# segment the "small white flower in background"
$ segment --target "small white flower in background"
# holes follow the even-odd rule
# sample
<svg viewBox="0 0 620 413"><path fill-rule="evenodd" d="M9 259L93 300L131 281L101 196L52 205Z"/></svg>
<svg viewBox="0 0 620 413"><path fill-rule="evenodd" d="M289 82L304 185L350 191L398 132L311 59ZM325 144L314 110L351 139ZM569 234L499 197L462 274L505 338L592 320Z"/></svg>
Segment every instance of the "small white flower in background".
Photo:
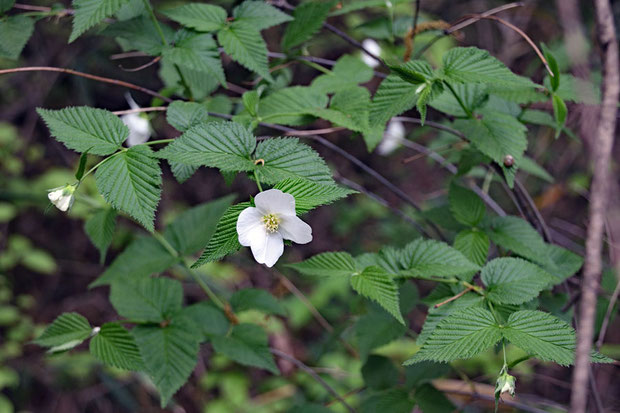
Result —
<svg viewBox="0 0 620 413"><path fill-rule="evenodd" d="M66 186L55 188L49 191L48 198L52 204L56 206L60 211L66 212L72 205L74 201L74 193L77 185L66 185Z"/></svg>
<svg viewBox="0 0 620 413"><path fill-rule="evenodd" d="M381 52L381 48L379 44L375 40L371 39L366 39L362 42L362 46L368 51L377 56L380 56ZM376 59L367 54L362 52L361 58L365 64L373 68L378 67L379 63Z"/></svg>
<svg viewBox="0 0 620 413"><path fill-rule="evenodd" d="M130 132L127 140L127 144L129 147L144 143L148 141L151 135L151 128L148 120L143 117L138 113L132 113L121 116L122 122L128 127ZM125 97L131 109L136 110L141 108L138 105L128 92Z"/></svg>
<svg viewBox="0 0 620 413"><path fill-rule="evenodd" d="M284 240L290 240L299 244L305 244L312 241L312 228L296 216L294 197L277 189L270 189L257 194L254 200L256 207L248 207L241 212L238 218L236 227L240 244L251 248L254 257L257 262L272 267L283 253L284 245Z"/></svg>
<svg viewBox="0 0 620 413"><path fill-rule="evenodd" d="M507 392L513 397L515 396L516 378L509 374L503 369L502 370L496 382L495 392L496 400L502 393Z"/></svg>
<svg viewBox="0 0 620 413"><path fill-rule="evenodd" d="M391 120L388 124L382 140L377 148L377 152L381 155L387 156L400 146L400 141L406 137L406 131L403 123L399 121Z"/></svg>

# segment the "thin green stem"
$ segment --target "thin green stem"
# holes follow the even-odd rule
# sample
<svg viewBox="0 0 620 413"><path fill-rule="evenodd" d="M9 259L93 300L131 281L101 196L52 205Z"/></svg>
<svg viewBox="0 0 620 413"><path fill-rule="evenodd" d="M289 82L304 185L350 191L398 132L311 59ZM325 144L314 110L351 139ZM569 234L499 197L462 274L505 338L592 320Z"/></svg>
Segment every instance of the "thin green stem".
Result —
<svg viewBox="0 0 620 413"><path fill-rule="evenodd" d="M443 83L444 83L451 92L465 113L467 114L468 118L474 119L473 113L469 110L461 99L456 92L452 86L449 82L444 81Z"/></svg>
<svg viewBox="0 0 620 413"><path fill-rule="evenodd" d="M333 73L332 71L318 64L317 63L302 59L298 59L298 61L321 72L325 74L332 75Z"/></svg>
<svg viewBox="0 0 620 413"><path fill-rule="evenodd" d="M176 139L170 138L172 139L164 139L152 141L150 141L140 144L143 145L153 145L167 143L173 142Z"/></svg>
<svg viewBox="0 0 620 413"><path fill-rule="evenodd" d="M157 232L153 232L153 236L170 254L174 257L179 257L179 253L165 238L161 233Z"/></svg>
<svg viewBox="0 0 620 413"><path fill-rule="evenodd" d="M254 178L256 182L259 192L263 192L263 190L260 181L258 169L257 171L255 168L254 173Z"/></svg>
<svg viewBox="0 0 620 413"><path fill-rule="evenodd" d="M127 149L123 149L109 156L102 160L87 171L84 173L82 177L79 181L78 185L89 175L93 172L99 167L114 157L125 151Z"/></svg>
<svg viewBox="0 0 620 413"><path fill-rule="evenodd" d="M506 348L505 343L505 339L502 338L502 347L504 363L504 368L507 368Z"/></svg>
<svg viewBox="0 0 620 413"><path fill-rule="evenodd" d="M150 4L149 0L143 0L145 7L149 13L150 16L162 41L162 43L165 47L168 43L158 21Z"/></svg>

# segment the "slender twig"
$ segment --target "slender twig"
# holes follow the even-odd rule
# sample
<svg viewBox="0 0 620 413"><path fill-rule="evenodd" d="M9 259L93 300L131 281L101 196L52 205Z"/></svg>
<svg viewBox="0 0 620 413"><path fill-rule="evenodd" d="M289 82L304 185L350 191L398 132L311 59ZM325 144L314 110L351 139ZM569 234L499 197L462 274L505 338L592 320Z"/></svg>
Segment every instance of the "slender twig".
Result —
<svg viewBox="0 0 620 413"><path fill-rule="evenodd" d="M292 356L278 349L274 348L270 348L270 352L275 355L288 361L295 365L300 369L307 373L330 393L334 397L351 413L355 413L357 411L347 403L340 395L311 368L299 360Z"/></svg>
<svg viewBox="0 0 620 413"><path fill-rule="evenodd" d="M149 112L156 111L166 111L168 107L162 106L157 106L155 107L148 107L132 109L125 110L119 111L114 111L113 113L118 116L123 115L135 113Z"/></svg>
<svg viewBox="0 0 620 413"><path fill-rule="evenodd" d="M110 55L110 60L117 60L127 58L141 57L145 57L150 56L145 53L140 51L129 51L131 52L127 52Z"/></svg>
<svg viewBox="0 0 620 413"><path fill-rule="evenodd" d="M161 60L161 56L158 56L148 62L135 68L124 68L121 64L120 68L124 71L129 72L137 72L147 68L155 64Z"/></svg>
<svg viewBox="0 0 620 413"><path fill-rule="evenodd" d="M461 297L467 293L473 290L472 286L468 287L457 294L441 302L434 305L435 309L454 301Z"/></svg>
<svg viewBox="0 0 620 413"><path fill-rule="evenodd" d="M51 12L52 8L48 7L31 5L25 4L16 3L13 5L13 9L14 8L22 10L36 11L47 12Z"/></svg>
<svg viewBox="0 0 620 413"><path fill-rule="evenodd" d="M416 32L418 21L421 3L422 0L416 0L415 3L415 7L412 30L414 30L413 31L411 39L411 47L413 48Z"/></svg>
<svg viewBox="0 0 620 413"><path fill-rule="evenodd" d="M604 226L609 194L610 177L609 168L616 127L617 102L620 95L620 79L618 49L618 44L612 10L608 0L595 0L594 4L599 36L599 41L603 56L603 82L602 91L603 97L593 153L591 158L594 163L594 170L590 198L589 221L586 243L586 253L582 284L582 296L579 309L579 327L577 331L577 341L575 363L573 374L571 400L571 413L580 413L586 410L588 391L587 384L590 372L590 361L597 297L596 293L602 268L602 255Z"/></svg>
<svg viewBox="0 0 620 413"><path fill-rule="evenodd" d="M332 32L353 46L359 49L366 54L377 61L382 67L389 68L385 63L380 57L375 54L371 52L366 48L358 41L354 39L344 32L336 27L326 22L323 23L323 27Z"/></svg>
<svg viewBox="0 0 620 413"><path fill-rule="evenodd" d="M328 128L309 130L298 130L284 133L286 135L304 136L311 135L323 135L341 131L347 129L343 127L330 127L332 128Z"/></svg>
<svg viewBox="0 0 620 413"><path fill-rule="evenodd" d="M597 350L601 347L604 341L605 337L613 311L617 301L620 294L620 268L616 268L616 273L618 281L614 290L612 296L610 300L602 323L597 341L595 346Z"/></svg>

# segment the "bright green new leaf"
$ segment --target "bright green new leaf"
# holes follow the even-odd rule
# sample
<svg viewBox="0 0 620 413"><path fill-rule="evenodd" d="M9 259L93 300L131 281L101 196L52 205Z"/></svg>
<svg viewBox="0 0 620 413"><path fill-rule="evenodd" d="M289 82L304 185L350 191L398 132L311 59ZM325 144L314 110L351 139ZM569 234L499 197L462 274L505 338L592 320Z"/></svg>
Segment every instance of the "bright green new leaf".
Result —
<svg viewBox="0 0 620 413"><path fill-rule="evenodd" d="M288 24L282 39L282 49L288 50L309 40L321 27L328 15L330 10L335 4L336 0L328 0L324 1L311 1L305 2L296 7L293 13L294 20Z"/></svg>
<svg viewBox="0 0 620 413"><path fill-rule="evenodd" d="M108 155L118 150L129 135L129 130L117 116L109 111L82 106L84 107L71 107L58 110L37 109L38 114L42 117L54 137L68 148L80 152L87 152L94 155Z"/></svg>
<svg viewBox="0 0 620 413"><path fill-rule="evenodd" d="M362 87L353 86L347 89L344 89L338 92L332 97L330 105L328 109L322 109L312 112L316 116L328 120L334 124L354 131L363 132L368 130L369 126L370 92L367 89Z"/></svg>
<svg viewBox="0 0 620 413"><path fill-rule="evenodd" d="M69 44L75 40L86 31L102 21L107 17L113 16L116 12L120 10L123 5L129 2L129 0L73 0L73 6L75 10L73 20L73 27L71 35L69 39Z"/></svg>
<svg viewBox="0 0 620 413"><path fill-rule="evenodd" d="M336 277L350 276L359 271L352 256L345 252L326 252L314 256L304 261L297 263L287 265L304 275L323 277L327 277L338 276Z"/></svg>
<svg viewBox="0 0 620 413"><path fill-rule="evenodd" d="M116 310L121 316L134 320L158 323L169 319L177 312L181 309L183 297L182 285L177 281L169 278L160 277L162 278L147 278L134 281L122 280L116 280L111 284L110 301Z"/></svg>
<svg viewBox="0 0 620 413"><path fill-rule="evenodd" d="M101 264L105 261L106 254L113 238L116 225L116 211L111 208L106 208L98 211L86 220L84 227L86 233L93 244L99 251Z"/></svg>
<svg viewBox="0 0 620 413"><path fill-rule="evenodd" d="M404 320L400 311L398 288L388 273L383 268L372 266L366 268L361 272L356 272L351 276L350 281L352 288L361 295L376 302L388 312L396 318L400 323L405 324Z"/></svg>
<svg viewBox="0 0 620 413"><path fill-rule="evenodd" d="M470 190L458 185L453 182L450 186L449 195L450 209L455 219L462 224L474 227L481 222L485 215L486 209L484 203L477 194Z"/></svg>
<svg viewBox="0 0 620 413"><path fill-rule="evenodd" d="M218 6L209 4L193 3L188 3L171 9L163 10L162 14L186 27L193 29L200 32L209 32L216 31L224 27L226 23L227 15L226 10Z"/></svg>
<svg viewBox="0 0 620 413"><path fill-rule="evenodd" d="M113 322L102 324L99 332L90 340L90 353L106 364L115 367L126 370L139 371L144 369L144 365L134 338L120 323Z"/></svg>
<svg viewBox="0 0 620 413"><path fill-rule="evenodd" d="M302 214L322 205L326 205L346 197L351 194L357 193L356 191L334 184L323 184L303 179L287 179L275 185L274 188L290 194L295 197L295 208L297 214Z"/></svg>
<svg viewBox="0 0 620 413"><path fill-rule="evenodd" d="M51 352L55 347L58 351L71 349L79 344L91 335L92 328L86 318L74 312L62 314L54 320L34 342L41 346L52 347Z"/></svg>
<svg viewBox="0 0 620 413"><path fill-rule="evenodd" d="M498 304L521 304L531 300L539 295L541 291L547 287L551 282L552 278L548 273L538 266L522 259L506 257L508 258L497 258L489 262L481 271L481 278L484 284L487 286L486 295L488 299Z"/></svg>
<svg viewBox="0 0 620 413"><path fill-rule="evenodd" d="M216 336L212 338L213 347L217 352L225 355L240 364L265 369L277 375L279 371L269 350L267 335L263 329L257 325L253 324L239 324L234 326L230 335L224 336Z"/></svg>
<svg viewBox="0 0 620 413"><path fill-rule="evenodd" d="M19 15L10 16L0 20L0 58L4 58L12 60L17 60L33 32L34 28L34 22L31 18L17 14Z"/></svg>
<svg viewBox="0 0 620 413"><path fill-rule="evenodd" d="M265 290L252 288L247 288L235 292L230 299L230 303L235 313L242 312L248 310L258 310L268 314L274 314L282 316L286 316L286 310L278 301L275 297Z"/></svg>
<svg viewBox="0 0 620 413"><path fill-rule="evenodd" d="M267 53L267 47L262 37L258 28L242 22L233 22L233 23L219 31L217 36L219 42L222 46L227 54L233 59L248 69L255 72L271 82L272 78L269 69Z"/></svg>
<svg viewBox="0 0 620 413"><path fill-rule="evenodd" d="M236 21L253 27L259 30L263 30L282 23L293 20L293 18L267 3L260 0L247 0L233 9L233 16Z"/></svg>
<svg viewBox="0 0 620 413"><path fill-rule="evenodd" d="M560 85L560 73L558 64L554 56L549 48L542 42L541 46L549 67L552 73L549 77L553 92L557 91Z"/></svg>

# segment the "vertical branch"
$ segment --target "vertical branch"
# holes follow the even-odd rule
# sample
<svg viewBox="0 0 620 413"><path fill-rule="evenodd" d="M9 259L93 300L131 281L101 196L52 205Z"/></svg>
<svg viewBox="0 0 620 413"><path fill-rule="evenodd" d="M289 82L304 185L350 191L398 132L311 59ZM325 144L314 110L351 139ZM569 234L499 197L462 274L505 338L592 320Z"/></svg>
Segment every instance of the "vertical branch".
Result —
<svg viewBox="0 0 620 413"><path fill-rule="evenodd" d="M618 54L618 45L612 11L608 0L594 0L600 45L603 52L603 96L598 127L593 149L594 172L590 200L589 223L586 244L586 254L582 285L582 295L580 306L575 365L573 374L570 412L581 413L586 411L588 390L587 386L590 369L590 359L597 297L596 293L602 268L602 259L603 235L610 180L609 167L616 125L617 104L620 93L620 80Z"/></svg>

